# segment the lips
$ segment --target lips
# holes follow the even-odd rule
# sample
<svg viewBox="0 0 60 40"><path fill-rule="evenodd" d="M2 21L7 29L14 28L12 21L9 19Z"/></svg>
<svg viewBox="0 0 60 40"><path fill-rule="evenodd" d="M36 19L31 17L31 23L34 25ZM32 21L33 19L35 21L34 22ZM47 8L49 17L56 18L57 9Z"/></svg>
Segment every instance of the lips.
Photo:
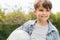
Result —
<svg viewBox="0 0 60 40"><path fill-rule="evenodd" d="M49 17L47 16L40 16L43 17Z"/></svg>

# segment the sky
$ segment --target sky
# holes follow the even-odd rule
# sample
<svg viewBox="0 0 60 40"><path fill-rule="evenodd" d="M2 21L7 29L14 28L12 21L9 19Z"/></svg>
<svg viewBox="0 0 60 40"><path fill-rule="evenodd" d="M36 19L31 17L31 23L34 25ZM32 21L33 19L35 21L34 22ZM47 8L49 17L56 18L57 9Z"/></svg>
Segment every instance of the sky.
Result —
<svg viewBox="0 0 60 40"><path fill-rule="evenodd" d="M24 11L26 13L30 10L34 9L33 5L35 0L0 0L0 8L5 11L5 14L8 14L6 13L14 10L21 9L23 10L21 11ZM53 6L52 11L53 13L60 12L60 7L59 3L60 5L60 0L49 0L51 1Z"/></svg>

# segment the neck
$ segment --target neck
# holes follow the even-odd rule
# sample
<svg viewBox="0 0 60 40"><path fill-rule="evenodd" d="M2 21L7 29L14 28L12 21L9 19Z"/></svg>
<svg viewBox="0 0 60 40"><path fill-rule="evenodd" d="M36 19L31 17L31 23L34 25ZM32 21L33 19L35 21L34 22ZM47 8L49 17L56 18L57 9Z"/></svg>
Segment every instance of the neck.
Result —
<svg viewBox="0 0 60 40"><path fill-rule="evenodd" d="M44 26L48 25L48 22L47 21L37 20L37 23L40 25Z"/></svg>

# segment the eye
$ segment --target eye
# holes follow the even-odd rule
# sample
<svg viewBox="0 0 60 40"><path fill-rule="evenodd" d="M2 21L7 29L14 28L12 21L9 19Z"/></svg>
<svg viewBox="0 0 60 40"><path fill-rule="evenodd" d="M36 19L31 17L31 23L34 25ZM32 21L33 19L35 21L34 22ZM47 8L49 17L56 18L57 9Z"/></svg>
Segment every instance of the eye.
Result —
<svg viewBox="0 0 60 40"><path fill-rule="evenodd" d="M39 9L39 11L44 11L41 9Z"/></svg>

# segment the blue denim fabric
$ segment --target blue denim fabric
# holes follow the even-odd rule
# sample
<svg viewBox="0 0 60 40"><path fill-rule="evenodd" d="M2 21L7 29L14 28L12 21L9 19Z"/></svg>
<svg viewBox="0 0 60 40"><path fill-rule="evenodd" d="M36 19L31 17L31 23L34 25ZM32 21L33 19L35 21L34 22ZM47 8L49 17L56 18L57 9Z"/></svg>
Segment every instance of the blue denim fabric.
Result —
<svg viewBox="0 0 60 40"><path fill-rule="evenodd" d="M48 23L48 31L46 36L46 40L59 40L59 33L57 29L55 27L50 21L48 21L49 25ZM30 20L24 24L18 28L17 27L18 31L20 29L26 31L31 37L32 32L34 28L35 22L36 24L36 20Z"/></svg>

